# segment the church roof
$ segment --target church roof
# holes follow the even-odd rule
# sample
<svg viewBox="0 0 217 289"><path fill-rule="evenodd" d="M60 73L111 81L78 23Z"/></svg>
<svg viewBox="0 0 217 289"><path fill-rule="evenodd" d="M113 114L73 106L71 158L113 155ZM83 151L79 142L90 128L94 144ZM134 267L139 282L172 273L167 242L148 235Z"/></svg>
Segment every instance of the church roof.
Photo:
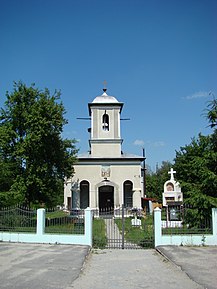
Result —
<svg viewBox="0 0 217 289"><path fill-rule="evenodd" d="M107 158L103 158L104 160L107 159L114 159L118 160L116 159L123 160L138 160L143 161L144 159L144 157L132 154L124 153L119 157ZM94 160L98 160L102 159L101 157L97 158L99 157L94 157L88 152L80 154L79 154L77 158L79 159L77 160L88 159L93 161Z"/></svg>
<svg viewBox="0 0 217 289"><path fill-rule="evenodd" d="M102 95L98 96L94 99L92 103L119 103L117 99L113 96L110 96L106 94L108 93L104 92Z"/></svg>
<svg viewBox="0 0 217 289"><path fill-rule="evenodd" d="M109 106L116 106L120 107L120 111L122 110L123 104L123 103L118 101L114 96L110 96L106 93L107 89L105 87L103 90L103 94L99 96L95 97L95 99L90 103L88 103L89 111L89 115L91 115L91 107L94 106L100 106L104 105Z"/></svg>

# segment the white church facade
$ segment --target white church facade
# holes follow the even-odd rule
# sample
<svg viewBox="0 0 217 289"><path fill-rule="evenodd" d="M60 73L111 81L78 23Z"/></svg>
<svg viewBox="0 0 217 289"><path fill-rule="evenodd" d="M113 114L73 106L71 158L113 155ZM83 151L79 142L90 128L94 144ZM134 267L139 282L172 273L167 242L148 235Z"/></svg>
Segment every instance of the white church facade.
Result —
<svg viewBox="0 0 217 289"><path fill-rule="evenodd" d="M107 95L105 88L103 94L95 98L92 102L88 104L91 126L89 130L90 134L89 145L89 152L78 156L77 162L74 166L75 173L72 177L66 180L64 188L64 204L67 209L84 209L88 207L99 210L101 212L118 208L123 204L129 208L141 208L141 199L143 195L142 163L145 157L128 154L122 152L121 124L121 115L123 103L118 101L115 97Z"/></svg>

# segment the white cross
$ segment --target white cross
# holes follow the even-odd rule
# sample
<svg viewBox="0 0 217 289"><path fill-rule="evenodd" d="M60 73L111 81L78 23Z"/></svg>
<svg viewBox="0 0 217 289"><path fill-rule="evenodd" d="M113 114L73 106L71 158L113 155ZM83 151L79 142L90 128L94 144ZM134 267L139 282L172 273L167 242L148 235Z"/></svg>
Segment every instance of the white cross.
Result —
<svg viewBox="0 0 217 289"><path fill-rule="evenodd" d="M173 170L173 168L171 168L171 170L167 173L171 175L171 176L170 180L174 180L174 174L177 172Z"/></svg>

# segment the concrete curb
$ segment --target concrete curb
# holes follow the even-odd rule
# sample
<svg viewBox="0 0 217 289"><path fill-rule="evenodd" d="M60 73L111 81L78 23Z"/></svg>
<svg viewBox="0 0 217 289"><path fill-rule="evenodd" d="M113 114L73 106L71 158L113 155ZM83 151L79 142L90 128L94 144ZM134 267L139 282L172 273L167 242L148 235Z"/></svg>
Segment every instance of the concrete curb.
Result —
<svg viewBox="0 0 217 289"><path fill-rule="evenodd" d="M77 277L74 281L79 278L81 274L82 274L86 264L88 260L91 256L92 248L89 246L85 256L84 255L84 260L82 266L80 270L80 272Z"/></svg>
<svg viewBox="0 0 217 289"><path fill-rule="evenodd" d="M186 272L182 270L181 266L178 265L171 259L165 254L163 252L160 248L161 247L155 247L155 250L168 261L174 265L179 269L184 272Z"/></svg>
<svg viewBox="0 0 217 289"><path fill-rule="evenodd" d="M167 260L174 265L175 265L176 269L177 268L188 276L188 278L200 286L201 286L205 289L208 289L206 288L202 285L194 280L182 267L181 265L176 264L176 262L171 259L161 250L160 246L159 246L155 248L156 251Z"/></svg>

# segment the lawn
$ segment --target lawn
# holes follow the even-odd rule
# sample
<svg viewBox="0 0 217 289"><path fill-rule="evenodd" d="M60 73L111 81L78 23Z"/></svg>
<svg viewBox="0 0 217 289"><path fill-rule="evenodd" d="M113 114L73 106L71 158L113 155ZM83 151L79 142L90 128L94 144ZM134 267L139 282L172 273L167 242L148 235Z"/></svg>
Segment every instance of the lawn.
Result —
<svg viewBox="0 0 217 289"><path fill-rule="evenodd" d="M131 225L131 221L132 219L131 217L125 218L124 223L124 232L125 240L131 243L137 244L142 247L151 248L153 247L154 234L153 231L153 216L149 215L151 216L142 217L141 220L141 227L135 227ZM119 230L122 231L122 220L120 219L116 219L115 221L118 226Z"/></svg>
<svg viewBox="0 0 217 289"><path fill-rule="evenodd" d="M103 219L94 219L93 222L93 247L96 248L105 248L107 243L106 232L106 228L105 223Z"/></svg>

